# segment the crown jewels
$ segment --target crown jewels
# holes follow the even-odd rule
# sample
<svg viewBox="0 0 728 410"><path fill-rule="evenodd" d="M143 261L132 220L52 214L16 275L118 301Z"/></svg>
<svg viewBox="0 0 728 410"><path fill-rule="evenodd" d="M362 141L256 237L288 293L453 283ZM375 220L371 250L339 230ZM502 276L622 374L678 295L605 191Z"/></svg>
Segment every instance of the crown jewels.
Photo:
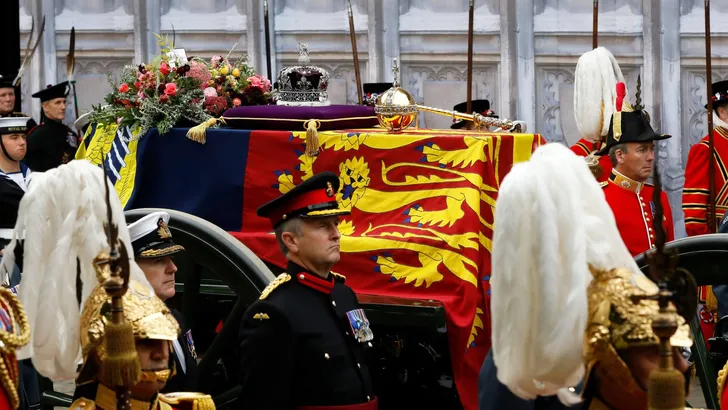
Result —
<svg viewBox="0 0 728 410"><path fill-rule="evenodd" d="M277 101L277 105L302 106L326 106L330 105L327 92L330 76L326 70L316 66L310 65L310 61L308 47L306 43L299 43L299 54L298 65L284 68L278 73L278 81L280 85L280 89Z"/></svg>

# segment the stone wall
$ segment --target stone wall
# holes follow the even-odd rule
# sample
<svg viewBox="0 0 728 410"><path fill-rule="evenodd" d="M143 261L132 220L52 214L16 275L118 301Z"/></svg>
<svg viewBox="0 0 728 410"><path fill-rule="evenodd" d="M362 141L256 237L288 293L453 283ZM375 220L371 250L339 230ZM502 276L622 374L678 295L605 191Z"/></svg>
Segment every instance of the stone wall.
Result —
<svg viewBox="0 0 728 410"><path fill-rule="evenodd" d="M21 41L24 46L32 17L46 16L46 35L23 85L24 109L38 116L40 107L28 95L46 85L66 79L65 60L71 26L76 28L77 84L79 107L82 113L101 101L108 88L106 76L117 74L123 65L147 61L159 50L153 33L174 34L177 45L186 49L188 54L208 56L226 52L236 43L239 52L246 53L260 73L267 73L262 0L21 0ZM591 48L592 2L587 0L475 0L475 18L473 98L488 98L498 115L527 121L531 131L542 133L550 140L571 143L579 138L572 113L574 67L579 56ZM661 163L673 209L679 209L684 167L690 146L706 133L703 0L600 0L599 44L609 48L616 56L633 91L641 73L644 102L656 129L675 137L661 143ZM401 85L411 91L421 103L446 109L465 99L468 0L352 0L362 82L392 81L390 65L394 56L401 60ZM331 95L335 103L356 102L357 94L349 34L346 0L269 0L273 73L297 60L297 42L308 42L313 62L329 70L333 78ZM728 2L712 2L713 80L728 79L728 39L726 25L718 24L728 18ZM426 113L421 120L424 127L448 127L450 119ZM682 231L682 212L675 212L679 235Z"/></svg>

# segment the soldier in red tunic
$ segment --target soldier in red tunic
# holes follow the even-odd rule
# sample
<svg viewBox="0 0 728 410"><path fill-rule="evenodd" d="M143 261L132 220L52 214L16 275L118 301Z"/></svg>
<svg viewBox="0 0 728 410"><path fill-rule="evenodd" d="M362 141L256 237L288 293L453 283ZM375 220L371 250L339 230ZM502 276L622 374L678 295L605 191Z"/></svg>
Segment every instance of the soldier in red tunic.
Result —
<svg viewBox="0 0 728 410"><path fill-rule="evenodd" d="M658 134L651 128L646 112L633 109L626 101L622 110L622 101L618 100L618 110L612 117L609 127L607 145L596 154L603 155L608 154L614 167L608 181L601 183L606 198L614 214L619 231L630 253L634 256L655 247L653 186L644 182L652 175L654 164L654 141L665 139L671 136ZM671 210L666 194L662 191L661 198L664 214L662 222L667 235L667 241L674 240L674 231Z"/></svg>
<svg viewBox="0 0 728 410"><path fill-rule="evenodd" d="M683 193L683 208L685 215L685 226L688 236L692 236L709 233L709 223L707 217L707 211L709 199L709 181L710 153L707 135L690 149L685 173L685 181ZM728 160L728 81L721 81L712 85L713 96L714 146L716 152L713 170L715 176L716 202L716 214L712 223L719 222L728 207L728 193L725 188L728 176L725 165Z"/></svg>

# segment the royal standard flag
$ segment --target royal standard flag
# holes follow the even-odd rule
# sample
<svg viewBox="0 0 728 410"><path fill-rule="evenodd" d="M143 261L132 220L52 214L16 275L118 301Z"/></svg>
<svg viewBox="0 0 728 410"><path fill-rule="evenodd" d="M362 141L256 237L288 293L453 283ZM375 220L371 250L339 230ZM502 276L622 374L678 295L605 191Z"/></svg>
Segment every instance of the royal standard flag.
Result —
<svg viewBox="0 0 728 410"><path fill-rule="evenodd" d="M246 195L243 205L242 228L235 236L266 261L285 267L285 260L278 249L269 220L256 216L255 211L262 204L286 192L316 173L331 171L339 175L341 186L336 199L352 213L341 220L341 261L333 268L348 278L347 282L357 293L439 300L445 305L450 353L456 387L466 410L477 409L477 381L480 367L490 347L489 287L494 209L499 184L515 162L528 160L533 150L543 142L540 136L529 134L486 135L457 131L415 131L398 134L363 130L344 132L323 132L319 134L322 151L317 157L305 155L305 133L254 133L249 144L245 182L245 191L256 195Z"/></svg>

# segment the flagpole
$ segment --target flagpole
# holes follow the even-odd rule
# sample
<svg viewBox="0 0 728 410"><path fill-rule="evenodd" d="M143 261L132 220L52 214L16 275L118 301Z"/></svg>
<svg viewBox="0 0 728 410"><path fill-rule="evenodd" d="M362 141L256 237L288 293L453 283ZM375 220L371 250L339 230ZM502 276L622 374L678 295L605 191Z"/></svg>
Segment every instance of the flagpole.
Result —
<svg viewBox="0 0 728 410"><path fill-rule="evenodd" d="M472 92L473 70L473 47L474 25L474 0L469 0L469 12L468 35L468 52L467 56L468 60L467 65L467 94L466 111L468 114L472 114Z"/></svg>
<svg viewBox="0 0 728 410"><path fill-rule="evenodd" d="M599 4L599 0L593 0L593 22L592 43L593 49L598 48L598 22Z"/></svg>
<svg viewBox="0 0 728 410"><path fill-rule="evenodd" d="M265 40L266 53L267 75L269 80L273 82L271 63L271 52L270 39L269 16L268 1L264 0L264 18Z"/></svg>
<svg viewBox="0 0 728 410"><path fill-rule="evenodd" d="M707 96L708 137L710 155L709 178L709 198L708 221L710 233L715 233L717 229L716 197L715 164L714 129L713 118L712 81L711 40L710 17L710 0L705 0L705 35L706 57L706 74Z"/></svg>
<svg viewBox="0 0 728 410"><path fill-rule="evenodd" d="M359 105L363 105L363 92L360 71L356 37L354 22L353 17L353 12L351 4L351 0L348 0L348 15L351 41L356 84L357 88L358 101Z"/></svg>

